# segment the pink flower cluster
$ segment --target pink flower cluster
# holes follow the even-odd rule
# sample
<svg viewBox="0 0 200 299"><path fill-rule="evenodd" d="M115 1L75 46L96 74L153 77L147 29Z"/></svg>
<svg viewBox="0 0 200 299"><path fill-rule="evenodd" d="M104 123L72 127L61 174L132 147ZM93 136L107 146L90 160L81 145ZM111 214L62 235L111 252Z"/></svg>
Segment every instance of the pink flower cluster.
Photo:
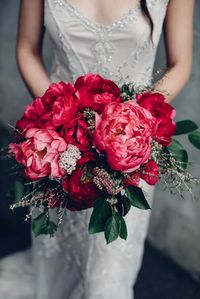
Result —
<svg viewBox="0 0 200 299"><path fill-rule="evenodd" d="M43 96L37 98L27 106L22 117L16 124L16 128L20 135L16 143L10 144L10 153L14 154L16 161L23 166L25 176L31 180L40 180L45 178L56 179L63 189L71 198L68 208L72 210L78 210L91 207L95 199L99 197L103 191L98 188L93 180L93 168L97 166L102 167L102 158L107 169L111 174L117 172L121 174L123 186L138 185L141 178L150 184L155 184L159 178L158 166L151 158L152 143L153 139L164 147L169 145L176 128L174 121L175 111L170 105L165 102L165 97L159 93L142 93L137 95L136 102L132 100L122 102L120 88L112 81L103 78L99 75L89 74L78 78L75 84L61 82L50 86ZM77 162L72 156L66 159L75 168L70 175L60 162L61 157L65 157L69 145L75 146L80 152L80 158ZM86 116L86 111L91 114L90 120Z"/></svg>

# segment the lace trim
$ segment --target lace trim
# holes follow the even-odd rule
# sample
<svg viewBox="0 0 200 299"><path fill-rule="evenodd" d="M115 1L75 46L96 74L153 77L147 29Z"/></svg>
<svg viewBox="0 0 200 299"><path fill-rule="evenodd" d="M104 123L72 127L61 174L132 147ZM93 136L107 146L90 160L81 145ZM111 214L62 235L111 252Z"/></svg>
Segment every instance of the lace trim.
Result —
<svg viewBox="0 0 200 299"><path fill-rule="evenodd" d="M141 38L137 44L134 50L130 52L130 54L123 60L121 64L115 67L112 71L109 69L108 62L112 60L112 56L108 57L109 60L106 61L105 48L103 50L103 46L102 44L102 49L100 48L99 50L100 52L99 57L98 54L99 53L94 53L97 58L98 56L97 64L94 65L90 70L90 72L99 73L100 73L104 76L115 81L118 85L122 85L125 82L131 82L133 79L133 75L134 71L137 66L140 59L146 49L150 46L150 42L148 38L144 43L143 40L147 33L145 29L143 33L141 36ZM148 69L148 75L151 68L151 65L149 65L145 68ZM143 74L143 77L145 77L145 74ZM146 79L144 85L146 82L147 84ZM111 43L108 44L111 45ZM103 57L100 56L103 55ZM130 68L131 65L131 70Z"/></svg>
<svg viewBox="0 0 200 299"><path fill-rule="evenodd" d="M72 5L66 0L54 0L54 3L63 6L67 7L68 11L70 12L78 18L85 26L91 30L96 33L103 32L107 32L107 33L112 31L116 28L120 27L121 28L125 27L125 26L135 20L139 13L141 13L140 2L140 0L139 1L137 5L127 13L122 16L119 20L113 22L109 25L100 24L100 23L94 21L87 17L76 7Z"/></svg>

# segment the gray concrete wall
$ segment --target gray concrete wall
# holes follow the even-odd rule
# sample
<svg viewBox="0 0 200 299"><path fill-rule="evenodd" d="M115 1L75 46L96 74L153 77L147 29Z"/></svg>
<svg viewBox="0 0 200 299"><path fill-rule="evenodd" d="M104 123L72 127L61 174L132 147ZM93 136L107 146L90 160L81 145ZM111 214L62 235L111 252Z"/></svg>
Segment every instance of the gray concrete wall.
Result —
<svg viewBox="0 0 200 299"><path fill-rule="evenodd" d="M22 113L25 103L28 102L29 97L25 87L21 79L17 69L15 58L15 45L16 33L17 21L18 9L19 1L12 0L8 1L4 0L0 2L0 120L5 124L10 123L14 123L17 117Z"/></svg>
<svg viewBox="0 0 200 299"><path fill-rule="evenodd" d="M163 192L163 187L160 185L157 189L152 214L149 232L149 239L154 245L196 276L200 275L200 240L199 236L200 218L200 201L196 202L188 198L184 201L171 198L168 192ZM21 114L25 106L31 99L21 79L16 66L15 57L15 45L17 21L19 0L1 0L0 5L0 121L6 125L9 123L14 124L16 120ZM200 24L200 1L197 0L195 19L195 33L194 60L192 73L190 81L179 97L173 102L178 112L177 119L194 119L200 126ZM191 160L195 162L191 170L194 173L199 174L200 156L198 151L189 149ZM165 59L163 41L161 41L158 52L157 60L155 69L160 70L163 68ZM45 58L48 66L50 63L51 57L50 53L45 52ZM200 188L194 191L198 196ZM187 147L189 148L188 142Z"/></svg>
<svg viewBox="0 0 200 299"><path fill-rule="evenodd" d="M3 122L5 125L10 124L15 124L16 120L21 116L24 108L31 100L31 97L26 88L22 80L17 68L16 61L15 48L17 28L18 14L20 0L0 0L0 122ZM46 66L49 67L51 63L51 56L50 47L45 47L45 53L44 57ZM49 43L48 39L49 38L45 37L45 45Z"/></svg>
<svg viewBox="0 0 200 299"><path fill-rule="evenodd" d="M195 201L191 199L189 195L186 195L186 200L172 198L168 192L163 192L163 187L159 185L156 192L149 232L149 239L155 246L168 255L182 266L193 274L196 278L200 278L200 200ZM177 120L184 119L192 119L200 125L200 20L200 1L196 0L195 19L194 44L194 53L192 74L189 82L183 91L175 100L173 104L177 110ZM194 162L190 170L190 172L196 175L200 176L200 152L190 147L188 142L186 142L186 147L190 155L190 160ZM162 39L159 47L157 60L155 69L162 69L163 63L164 47ZM197 198L200 199L200 186L193 190Z"/></svg>

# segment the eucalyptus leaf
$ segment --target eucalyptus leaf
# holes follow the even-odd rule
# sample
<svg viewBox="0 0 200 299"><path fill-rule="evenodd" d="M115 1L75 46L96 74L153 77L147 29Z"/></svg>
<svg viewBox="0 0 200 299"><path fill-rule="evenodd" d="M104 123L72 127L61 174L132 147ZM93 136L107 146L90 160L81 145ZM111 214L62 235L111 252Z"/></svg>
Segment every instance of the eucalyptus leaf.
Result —
<svg viewBox="0 0 200 299"><path fill-rule="evenodd" d="M107 202L103 199L97 199L94 204L94 208L90 219L89 226L89 233L92 234L104 231L106 221L112 214L112 210L108 202Z"/></svg>
<svg viewBox="0 0 200 299"><path fill-rule="evenodd" d="M132 206L136 207L140 209L151 209L147 201L141 188L133 186L130 186L126 188L126 194L130 201Z"/></svg>
<svg viewBox="0 0 200 299"><path fill-rule="evenodd" d="M200 150L200 130L197 130L193 132L188 135L188 138L191 144L195 147Z"/></svg>
<svg viewBox="0 0 200 299"><path fill-rule="evenodd" d="M198 129L198 128L197 124L190 120L182 120L184 121L180 121L176 122L176 131L174 135L178 135L187 134L194 131L194 130Z"/></svg>
<svg viewBox="0 0 200 299"><path fill-rule="evenodd" d="M120 226L119 228L119 223L114 215L111 216L111 217L107 219L105 226L105 231L104 233L107 243L108 244L112 242L118 238L119 234Z"/></svg>

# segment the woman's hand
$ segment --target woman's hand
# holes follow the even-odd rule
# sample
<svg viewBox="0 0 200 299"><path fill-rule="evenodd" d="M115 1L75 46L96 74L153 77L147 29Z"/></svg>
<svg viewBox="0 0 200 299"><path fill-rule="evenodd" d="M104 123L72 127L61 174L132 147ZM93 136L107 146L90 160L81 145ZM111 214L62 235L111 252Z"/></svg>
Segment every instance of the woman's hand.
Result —
<svg viewBox="0 0 200 299"><path fill-rule="evenodd" d="M17 42L17 57L18 65L24 80L29 89L34 97L39 96L43 94L50 84L50 80L45 69L42 59L41 54L41 49L43 37L44 29L43 23L44 15L44 0L21 0L19 19L18 33Z"/></svg>
<svg viewBox="0 0 200 299"><path fill-rule="evenodd" d="M193 17L195 0L170 0L169 5L167 11L165 22L165 38L166 44L168 69L163 78L154 86L158 89L165 91L169 94L168 102L172 101L181 90L184 86L188 80L190 75L192 64L193 37Z"/></svg>

